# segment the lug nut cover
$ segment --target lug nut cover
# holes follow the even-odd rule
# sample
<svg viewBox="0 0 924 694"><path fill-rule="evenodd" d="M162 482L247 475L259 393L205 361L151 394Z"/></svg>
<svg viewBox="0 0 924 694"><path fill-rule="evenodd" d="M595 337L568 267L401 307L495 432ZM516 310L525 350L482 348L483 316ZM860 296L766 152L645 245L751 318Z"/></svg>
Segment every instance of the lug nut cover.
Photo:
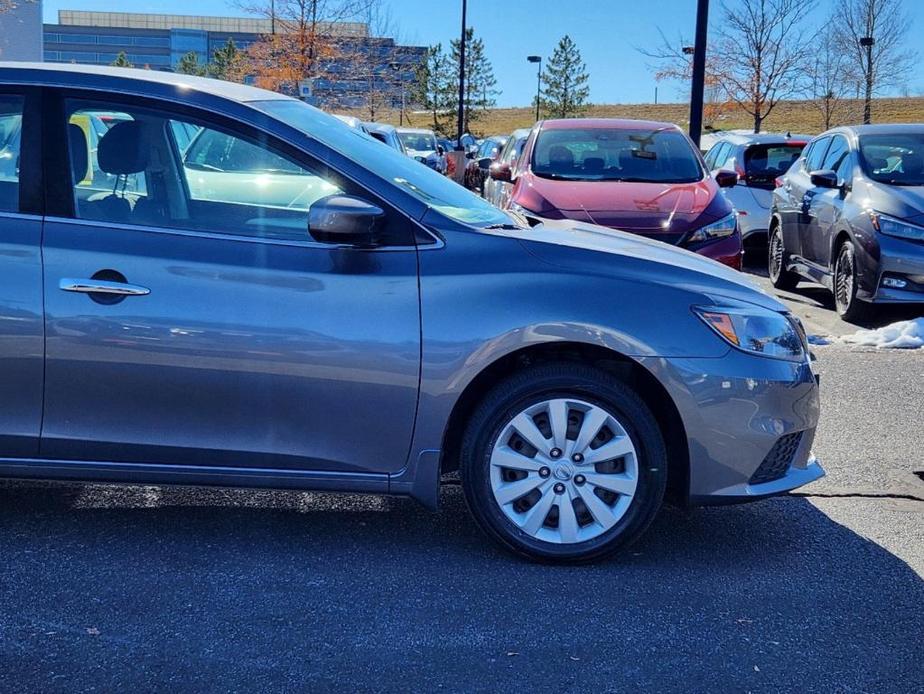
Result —
<svg viewBox="0 0 924 694"><path fill-rule="evenodd" d="M565 490L565 488L563 484L559 483L554 486L554 490L556 494L562 494Z"/></svg>

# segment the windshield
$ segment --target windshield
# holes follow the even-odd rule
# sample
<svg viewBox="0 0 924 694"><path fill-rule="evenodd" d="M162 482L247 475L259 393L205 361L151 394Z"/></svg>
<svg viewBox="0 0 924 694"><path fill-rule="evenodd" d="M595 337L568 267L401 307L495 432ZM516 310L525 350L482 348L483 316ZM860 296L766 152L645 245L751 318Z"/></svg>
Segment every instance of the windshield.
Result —
<svg viewBox="0 0 924 694"><path fill-rule="evenodd" d="M420 152L425 151L436 151L437 145L434 135L425 133L403 132L399 131L399 136L406 149Z"/></svg>
<svg viewBox="0 0 924 694"><path fill-rule="evenodd" d="M924 185L924 132L910 134L883 134L861 135L859 139L860 161L865 174L874 181L893 185L916 186Z"/></svg>
<svg viewBox="0 0 924 694"><path fill-rule="evenodd" d="M701 180L705 175L692 146L683 134L674 128L647 129L599 128L542 130L538 135L530 164L535 175L550 178L586 181L623 181L665 183L683 183Z"/></svg>
<svg viewBox="0 0 924 694"><path fill-rule="evenodd" d="M356 162L361 162L364 167L441 213L459 222L480 226L487 226L511 224L514 220L510 216L446 177L393 149L385 147L371 137L304 103L293 99L278 99L251 103L250 105L288 124Z"/></svg>

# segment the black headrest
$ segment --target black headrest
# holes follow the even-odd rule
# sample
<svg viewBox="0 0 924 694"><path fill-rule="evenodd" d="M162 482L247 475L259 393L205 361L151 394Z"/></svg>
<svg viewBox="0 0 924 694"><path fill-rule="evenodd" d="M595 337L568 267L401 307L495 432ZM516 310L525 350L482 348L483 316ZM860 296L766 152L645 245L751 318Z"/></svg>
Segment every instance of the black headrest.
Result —
<svg viewBox="0 0 924 694"><path fill-rule="evenodd" d="M574 162L574 156L570 149L562 145L555 145L549 149L549 163L568 166L573 166Z"/></svg>
<svg viewBox="0 0 924 694"><path fill-rule="evenodd" d="M106 173L117 175L137 173L145 170L148 162L148 151L144 141L142 124L136 121L122 121L111 127L102 137L99 141L97 154L99 167Z"/></svg>
<svg viewBox="0 0 924 694"><path fill-rule="evenodd" d="M585 157L583 164L583 168L589 172L598 172L603 170L605 166L605 159L602 157Z"/></svg>
<svg viewBox="0 0 924 694"><path fill-rule="evenodd" d="M80 126L73 123L68 123L68 145L70 157L71 168L73 176L73 184L76 185L86 177L88 164L88 151L86 135Z"/></svg>

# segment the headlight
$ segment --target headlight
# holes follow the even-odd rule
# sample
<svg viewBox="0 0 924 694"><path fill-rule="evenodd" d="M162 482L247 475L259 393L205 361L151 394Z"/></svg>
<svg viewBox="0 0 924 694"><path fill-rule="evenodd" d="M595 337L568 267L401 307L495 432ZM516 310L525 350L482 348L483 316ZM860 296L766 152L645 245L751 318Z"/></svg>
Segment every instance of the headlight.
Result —
<svg viewBox="0 0 924 694"><path fill-rule="evenodd" d="M870 212L871 223L875 230L888 235L896 237L914 240L924 240L924 227L915 225L875 212Z"/></svg>
<svg viewBox="0 0 924 694"><path fill-rule="evenodd" d="M694 307L694 312L722 338L733 346L744 351L762 356L793 361L801 361L805 359L806 350L804 342L796 324L785 315L761 308L720 308Z"/></svg>
<svg viewBox="0 0 924 694"><path fill-rule="evenodd" d="M693 232L687 239L687 243L696 243L730 236L734 234L737 226L737 216L735 212L717 221L702 227Z"/></svg>

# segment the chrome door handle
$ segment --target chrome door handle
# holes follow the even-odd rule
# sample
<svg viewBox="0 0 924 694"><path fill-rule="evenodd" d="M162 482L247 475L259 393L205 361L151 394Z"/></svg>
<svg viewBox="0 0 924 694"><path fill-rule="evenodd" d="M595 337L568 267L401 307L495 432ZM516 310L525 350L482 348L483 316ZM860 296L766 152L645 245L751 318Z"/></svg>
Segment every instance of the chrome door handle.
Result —
<svg viewBox="0 0 924 694"><path fill-rule="evenodd" d="M150 289L142 286L120 282L92 279L84 279L62 278L59 282L59 289L65 291L90 294L97 293L101 294L135 296L142 296L150 294Z"/></svg>

